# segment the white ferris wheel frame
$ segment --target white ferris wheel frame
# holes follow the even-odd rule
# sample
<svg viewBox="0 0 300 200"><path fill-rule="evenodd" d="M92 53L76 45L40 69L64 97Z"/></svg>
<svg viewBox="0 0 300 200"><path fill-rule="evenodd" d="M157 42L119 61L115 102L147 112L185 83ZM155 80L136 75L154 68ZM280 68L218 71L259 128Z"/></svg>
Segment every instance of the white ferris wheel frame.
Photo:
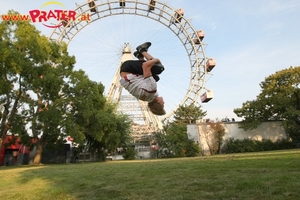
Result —
<svg viewBox="0 0 300 200"><path fill-rule="evenodd" d="M207 59L205 52L205 46L208 44L203 44L197 33L198 31L193 28L189 20L188 20L182 15L179 21L176 16L177 10L158 0L92 0L81 5L76 4L77 8L73 11L77 12L76 20L65 22L64 26L60 26L54 29L49 38L51 40L58 42L64 42L68 45L72 40L81 30L95 21L99 20L106 17L110 17L116 15L136 15L157 21L172 31L178 38L184 46L189 58L191 70L190 81L189 87L182 101L179 105L201 104L200 98L205 88L205 84L207 80L207 76L212 74L208 72L206 68ZM88 21L82 20L82 15L87 16L88 13L91 19ZM171 117L172 113L169 113L165 118ZM95 9L97 12L91 12L91 9ZM93 3L93 7L89 6L92 1ZM195 41L198 41L196 45ZM176 107L173 111L177 109Z"/></svg>

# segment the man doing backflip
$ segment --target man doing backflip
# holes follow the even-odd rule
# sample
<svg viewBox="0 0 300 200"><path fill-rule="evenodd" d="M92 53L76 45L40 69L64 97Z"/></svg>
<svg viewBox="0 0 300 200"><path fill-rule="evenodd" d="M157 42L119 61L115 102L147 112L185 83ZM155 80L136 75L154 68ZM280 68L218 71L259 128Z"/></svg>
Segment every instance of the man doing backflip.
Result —
<svg viewBox="0 0 300 200"><path fill-rule="evenodd" d="M157 83L156 83L159 79L158 75L165 69L161 64L160 59L154 58L147 52L149 47L151 46L151 42L147 42L141 45L136 48L138 50L133 54L140 60L129 60L122 63L120 71L121 78L120 83L128 92L137 98L143 101L148 101L148 106L151 112L156 115L163 115L166 113L164 109L164 102L163 98L158 96L157 89Z"/></svg>

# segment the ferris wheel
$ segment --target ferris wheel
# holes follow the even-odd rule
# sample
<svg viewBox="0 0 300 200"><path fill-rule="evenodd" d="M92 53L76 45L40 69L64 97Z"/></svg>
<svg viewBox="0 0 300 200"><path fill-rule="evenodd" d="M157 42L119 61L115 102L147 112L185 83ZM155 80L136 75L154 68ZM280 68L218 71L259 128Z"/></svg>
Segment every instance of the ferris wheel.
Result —
<svg viewBox="0 0 300 200"><path fill-rule="evenodd" d="M69 53L76 56L76 63L75 68L84 70L91 79L102 83L106 88L106 94L111 85L124 51L124 46L130 48L132 54L135 50L135 47L142 43L150 41L152 45L149 50L150 54L160 59L165 67L165 71L161 75L158 84L158 90L160 95L164 97L167 114L164 118L170 117L174 111L181 105L200 104L208 101L214 97L212 91L205 88L206 83L212 75L211 71L215 65L215 59L206 57L205 48L207 45L203 41L205 35L203 30L193 28L190 20L186 19L183 8L173 8L168 5L157 0L90 0L80 4L76 4L76 20L68 21L60 21L62 25L54 29L49 38L58 42L64 42L68 45Z"/></svg>

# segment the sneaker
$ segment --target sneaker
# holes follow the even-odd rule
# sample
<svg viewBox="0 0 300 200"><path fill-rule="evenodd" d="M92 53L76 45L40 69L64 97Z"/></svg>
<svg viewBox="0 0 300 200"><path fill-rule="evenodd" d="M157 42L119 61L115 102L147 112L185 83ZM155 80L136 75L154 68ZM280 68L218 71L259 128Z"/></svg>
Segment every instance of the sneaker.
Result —
<svg viewBox="0 0 300 200"><path fill-rule="evenodd" d="M133 53L136 58L139 58L143 55L137 51L136 51Z"/></svg>
<svg viewBox="0 0 300 200"><path fill-rule="evenodd" d="M139 53L141 53L145 51L147 52L149 47L151 46L151 43L150 42L146 42L140 45L136 48Z"/></svg>

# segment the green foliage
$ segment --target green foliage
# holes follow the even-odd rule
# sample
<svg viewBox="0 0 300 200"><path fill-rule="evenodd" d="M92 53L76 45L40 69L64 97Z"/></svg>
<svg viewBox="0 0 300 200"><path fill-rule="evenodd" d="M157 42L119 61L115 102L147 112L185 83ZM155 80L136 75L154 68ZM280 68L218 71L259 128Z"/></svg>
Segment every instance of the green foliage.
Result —
<svg viewBox="0 0 300 200"><path fill-rule="evenodd" d="M103 95L104 87L101 83L91 81L83 71L74 71L75 57L68 54L67 45L63 43L59 44L51 41L46 37L41 35L39 31L27 21L1 21L0 26L0 118L1 129L0 150L3 139L8 131L18 134L26 145L30 140L26 132L31 132L39 149L38 154L42 154L42 146L46 144L62 143L65 137L69 135L78 143L83 146L84 142L90 150L98 151L101 158L105 157L105 150L111 151L127 143L129 139L131 121L125 116L116 114L115 110L115 106L110 104ZM19 14L11 10L8 14ZM40 159L33 161L39 163Z"/></svg>
<svg viewBox="0 0 300 200"><path fill-rule="evenodd" d="M125 148L127 149L126 150L123 156L125 160L134 160L136 157L136 152L134 148L135 147L129 146Z"/></svg>
<svg viewBox="0 0 300 200"><path fill-rule="evenodd" d="M250 101L243 103L242 108L238 108L234 109L234 111L238 117L243 117L244 119L241 123L241 127L246 130L255 128L263 122L270 120L283 120L283 125L289 137L296 141L300 141L300 90L299 86L300 80L300 67L290 67L290 68L279 71L271 75L264 80L260 85L261 89L261 93L258 95L256 100Z"/></svg>
<svg viewBox="0 0 300 200"><path fill-rule="evenodd" d="M75 59L66 53L66 46L57 44L54 42L49 41L47 37L41 35L37 29L27 21L2 21L0 24L0 85L0 104L5 108L0 110L1 130L2 139L10 129L15 134L19 134L23 139L22 135L27 133L28 125L31 125L30 129L35 139L38 139L42 132L43 137L37 141L43 143L45 138L48 142L54 141L58 138L61 128L60 126L64 112L59 103L61 99L59 95L64 76L72 70ZM13 11L9 11L9 14L19 14ZM40 112L47 109L48 113ZM48 107L44 106L47 102Z"/></svg>
<svg viewBox="0 0 300 200"><path fill-rule="evenodd" d="M176 157L181 157L185 156L186 152L186 151L185 147L189 145L187 144L189 140L188 139L186 131L186 127L185 125L171 124L166 131L166 140L169 141L169 148L172 152L172 156L173 155Z"/></svg>
<svg viewBox="0 0 300 200"><path fill-rule="evenodd" d="M175 111L174 116L174 121L167 124L164 128L164 133L155 133L155 139L158 143L161 148L160 153L168 157L172 157L195 156L199 155L200 151L198 144L195 144L193 140L188 139L187 133L187 129L186 125L192 123L196 123L196 121L202 118L207 114L201 110L201 106L197 107L193 104L187 106L181 106Z"/></svg>
<svg viewBox="0 0 300 200"><path fill-rule="evenodd" d="M200 150L198 144L197 144L192 140L188 139L186 131L186 125L170 124L166 129L165 133L156 133L155 135L155 139L158 143L161 148L160 153L163 154L168 157L172 157L195 156L199 155Z"/></svg>
<svg viewBox="0 0 300 200"><path fill-rule="evenodd" d="M130 139L130 133L131 121L127 116L116 114L115 105L108 103L103 95L104 88L102 84L90 81L83 71L78 71L71 74L68 86L64 91L66 98L69 98L72 107L69 110L69 115L74 123L73 126L69 126L68 129L71 130L75 126L79 136L83 135L85 147L90 151L97 151L100 160L105 160L105 151L112 152L118 147L125 145Z"/></svg>
<svg viewBox="0 0 300 200"><path fill-rule="evenodd" d="M290 149L294 148L294 146L293 142L287 139L281 139L274 142L270 140L266 140L266 139L261 141L249 139L245 139L241 140L232 138L230 138L225 141L224 147L223 145L222 150L225 153L240 153L251 152L268 151L275 150Z"/></svg>
<svg viewBox="0 0 300 200"><path fill-rule="evenodd" d="M206 116L207 112L201 110L201 106L198 107L193 104L191 104L187 106L180 105L178 109L174 112L174 115L175 123L183 124L188 125L186 124L191 124L196 123L196 121Z"/></svg>
<svg viewBox="0 0 300 200"><path fill-rule="evenodd" d="M191 157L198 156L200 154L201 150L198 144L197 144L193 141L194 140L188 139L186 143L185 149L186 151L186 155L187 157Z"/></svg>

